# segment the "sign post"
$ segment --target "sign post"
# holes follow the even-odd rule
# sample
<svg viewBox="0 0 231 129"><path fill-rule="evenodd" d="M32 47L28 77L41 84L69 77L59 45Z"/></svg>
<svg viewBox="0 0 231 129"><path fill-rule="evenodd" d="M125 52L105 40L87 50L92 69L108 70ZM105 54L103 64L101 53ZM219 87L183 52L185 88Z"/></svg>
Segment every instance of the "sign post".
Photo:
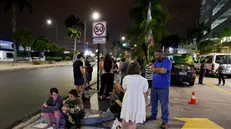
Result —
<svg viewBox="0 0 231 129"><path fill-rule="evenodd" d="M100 22L94 22L93 25L93 31L92 29L93 35L93 44L97 44L98 46L97 61L97 90L99 90L99 78L100 74L99 74L100 72L99 71L100 55L99 56L100 52L100 44L105 44L106 42L106 22L104 21Z"/></svg>

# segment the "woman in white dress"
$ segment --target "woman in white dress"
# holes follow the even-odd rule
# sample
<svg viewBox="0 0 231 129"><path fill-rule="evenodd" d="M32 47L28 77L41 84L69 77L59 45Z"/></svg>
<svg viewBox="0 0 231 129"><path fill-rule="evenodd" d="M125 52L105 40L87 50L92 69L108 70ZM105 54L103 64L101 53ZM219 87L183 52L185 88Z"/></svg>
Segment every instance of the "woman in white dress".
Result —
<svg viewBox="0 0 231 129"><path fill-rule="evenodd" d="M126 123L129 123L129 129L136 129L136 123L143 123L146 119L146 112L145 99L145 95L147 95L148 87L148 83L147 79L146 79L140 75L140 66L138 62L134 61L129 66L128 71L128 75L124 77L123 81L122 86L125 91L125 94L123 99L121 115L122 123L122 129L125 129Z"/></svg>

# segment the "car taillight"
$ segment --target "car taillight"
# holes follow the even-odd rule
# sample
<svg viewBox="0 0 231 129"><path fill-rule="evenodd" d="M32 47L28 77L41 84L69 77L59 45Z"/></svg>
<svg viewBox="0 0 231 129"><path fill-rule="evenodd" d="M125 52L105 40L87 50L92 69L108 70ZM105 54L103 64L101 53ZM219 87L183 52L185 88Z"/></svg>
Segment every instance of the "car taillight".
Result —
<svg viewBox="0 0 231 129"><path fill-rule="evenodd" d="M212 62L211 70L214 70L215 68L215 66Z"/></svg>
<svg viewBox="0 0 231 129"><path fill-rule="evenodd" d="M194 69L193 74L196 75L196 71Z"/></svg>

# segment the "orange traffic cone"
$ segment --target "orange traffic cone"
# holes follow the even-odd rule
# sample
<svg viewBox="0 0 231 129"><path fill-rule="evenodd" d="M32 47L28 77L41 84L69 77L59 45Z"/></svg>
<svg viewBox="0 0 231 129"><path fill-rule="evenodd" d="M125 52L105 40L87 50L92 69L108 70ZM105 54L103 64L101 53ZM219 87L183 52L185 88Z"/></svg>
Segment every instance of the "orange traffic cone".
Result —
<svg viewBox="0 0 231 129"><path fill-rule="evenodd" d="M195 92L192 92L192 96L188 103L191 104L198 104L195 98Z"/></svg>

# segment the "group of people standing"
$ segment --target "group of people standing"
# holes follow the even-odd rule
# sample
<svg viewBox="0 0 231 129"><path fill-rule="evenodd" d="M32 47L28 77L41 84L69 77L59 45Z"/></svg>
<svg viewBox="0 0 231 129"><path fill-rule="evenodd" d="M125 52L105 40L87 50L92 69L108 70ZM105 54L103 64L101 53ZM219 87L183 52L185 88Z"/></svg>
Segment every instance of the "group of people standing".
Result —
<svg viewBox="0 0 231 129"><path fill-rule="evenodd" d="M122 79L122 83L116 83L114 86L114 91L112 92L110 104L110 111L117 114L118 120L122 120L122 124L120 128L125 129L127 122L129 125L129 129L135 129L137 123L142 123L146 121L146 108L145 97L149 97L148 91L150 87L151 91L151 96L150 94L152 108L151 115L147 120L156 120L157 116L158 108L158 101L160 101L162 113L162 117L163 123L159 126L163 129L167 128L169 113L168 107L169 101L170 74L172 67L172 62L168 58L164 56L164 54L161 50L155 51L155 60L151 61L147 66L149 70L146 70L146 78L142 76L142 71L141 64L135 60L131 61L130 55L124 55L128 57L126 61L124 60L119 68L125 68L123 75L121 70Z"/></svg>
<svg viewBox="0 0 231 129"><path fill-rule="evenodd" d="M224 75L225 69L224 64L222 60L221 60L217 62L219 63L219 65L215 72L216 74L217 72L218 77L217 75L218 79L218 83L217 86L221 85L221 81L222 83L222 85L225 86L225 79ZM203 84L204 78L208 69L206 65L207 61L207 59L203 59L201 62L200 69L200 74L198 82L198 84Z"/></svg>

